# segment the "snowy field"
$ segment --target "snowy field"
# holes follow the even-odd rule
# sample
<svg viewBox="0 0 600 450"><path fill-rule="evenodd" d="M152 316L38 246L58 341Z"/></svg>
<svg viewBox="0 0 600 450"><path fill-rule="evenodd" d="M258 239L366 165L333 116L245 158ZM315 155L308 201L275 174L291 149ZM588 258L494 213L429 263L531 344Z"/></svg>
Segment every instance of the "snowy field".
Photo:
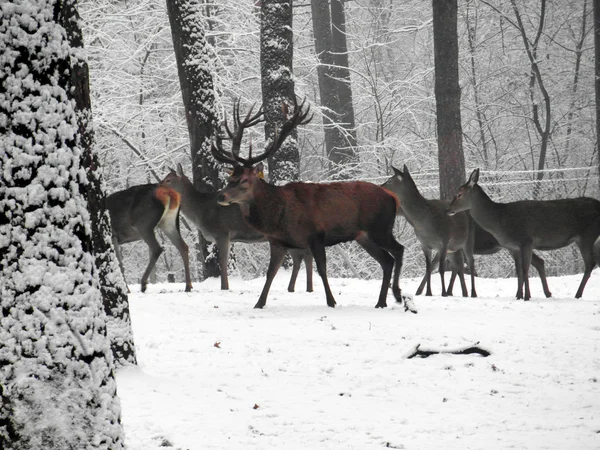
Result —
<svg viewBox="0 0 600 450"><path fill-rule="evenodd" d="M514 301L515 279L477 279L480 298L415 297L417 316L396 305L390 291L387 310L374 310L380 282L376 280L329 279L339 307L328 309L319 277L315 273L315 293L304 293L305 278L299 277L296 294L286 292L289 272L279 271L264 310L253 310L265 278L248 281L230 279L231 291L221 293L217 279L195 284L193 293L183 293L183 284L150 285L147 294L140 294L138 284L131 287L130 303L139 366L118 372L118 389L122 404L127 446L130 450L177 449L461 449L600 449L600 269L594 271L582 299L573 299L581 275L548 279L554 298L544 299L538 278L531 278L532 302ZM417 344L434 349L451 349L479 342L492 356L436 354L428 358L405 358ZM402 279L401 286L406 293L414 293L418 280Z"/></svg>

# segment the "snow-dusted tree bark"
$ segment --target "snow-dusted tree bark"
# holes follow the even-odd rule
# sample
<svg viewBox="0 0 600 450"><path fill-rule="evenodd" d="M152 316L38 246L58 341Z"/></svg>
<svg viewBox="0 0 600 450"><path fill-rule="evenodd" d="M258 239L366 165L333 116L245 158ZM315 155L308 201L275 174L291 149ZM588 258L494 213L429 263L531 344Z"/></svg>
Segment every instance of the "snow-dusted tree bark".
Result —
<svg viewBox="0 0 600 450"><path fill-rule="evenodd" d="M292 10L292 0L261 0L261 51L260 55L262 95L265 118L265 137L268 142L273 139L276 128L281 127L285 120L282 104L287 104L291 111L294 104L293 53ZM271 182L286 181L295 181L299 179L299 154L297 142L297 130L293 130L291 134L281 147L269 160L269 178Z"/></svg>
<svg viewBox="0 0 600 450"><path fill-rule="evenodd" d="M194 186L203 191L220 189L219 166L212 156L210 151L211 141L215 134L217 119L214 90L208 44L205 37L205 19L202 12L204 7L201 3L191 0L167 0L167 5L184 106L189 134ZM204 277L219 277L218 252L216 246L208 244L200 233L199 234Z"/></svg>
<svg viewBox="0 0 600 450"><path fill-rule="evenodd" d="M457 5L457 0L433 0L433 22L435 73L435 91L437 115L437 128L438 154L440 181L440 195L442 199L449 199L453 197L466 178L464 156L462 142L462 131L460 105L460 92L458 66Z"/></svg>
<svg viewBox="0 0 600 450"><path fill-rule="evenodd" d="M593 0L594 16L594 37L595 57L595 61L594 65L595 69L595 109L596 115L595 119L596 131L596 141L595 146L597 162L599 170L599 177L598 181L600 187L600 0Z"/></svg>
<svg viewBox="0 0 600 450"><path fill-rule="evenodd" d="M126 286L117 261L111 238L111 232L109 215L105 205L105 186L99 168L98 156L93 150L94 134L92 123L92 114L89 87L89 78L88 65L84 60L72 67L70 81L73 88L67 94L76 102L79 128L79 141L82 152L81 163L88 177L87 189L83 192L88 203L91 221L93 251L95 258L95 264L99 274L100 287L105 311L107 315L107 330L115 363L123 365L136 363L135 351ZM73 3L65 3L56 21L65 28L71 48L83 49L83 35L78 25L79 15Z"/></svg>
<svg viewBox="0 0 600 450"><path fill-rule="evenodd" d="M320 99L323 112L323 121L326 153L330 163L330 169L332 177L350 175L345 166L355 163L355 154L350 142L347 138L343 123L339 84L337 78L340 74L336 66L336 60L334 56L331 14L329 0L311 0L311 11L312 17L315 49L319 62L317 69Z"/></svg>
<svg viewBox="0 0 600 450"><path fill-rule="evenodd" d="M94 263L91 221L85 196L88 180L81 162L83 154L76 102L72 98L72 70L83 62L81 50L70 46L67 30L58 22L66 19L72 32L77 26L76 18L67 16L75 7L75 1L25 0L16 3L2 3L0 19L0 171L0 449L118 449L124 447L119 404L113 372L113 360L108 339L97 270Z"/></svg>

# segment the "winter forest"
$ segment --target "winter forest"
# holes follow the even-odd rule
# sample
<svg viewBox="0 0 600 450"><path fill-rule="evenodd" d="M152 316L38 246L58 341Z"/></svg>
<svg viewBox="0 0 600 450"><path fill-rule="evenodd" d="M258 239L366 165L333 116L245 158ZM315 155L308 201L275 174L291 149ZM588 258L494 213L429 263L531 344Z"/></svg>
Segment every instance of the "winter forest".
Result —
<svg viewBox="0 0 600 450"><path fill-rule="evenodd" d="M186 327L184 306L215 322L205 327L217 350L222 342L215 325L245 327L238 317L251 305L237 305L237 296L257 297L278 247L237 216L245 229L224 238L218 229L225 220L201 200L205 194L216 207L216 194L243 171L249 182L283 187L297 181L324 184L343 182L362 187L376 185L369 202L395 200L390 225L394 239L405 247L400 280L404 292L413 294L433 255L442 253L440 268L472 280L485 277L484 285L504 293L509 277L512 303L519 264L508 251L473 253L473 227L462 248L424 252L419 219L409 213L409 202L395 185L409 179L426 199L452 200L461 187L481 186L494 202L588 198L579 219L594 224L600 196L599 111L600 2L593 0L566 1L550 0L296 0L220 0L0 0L0 410L0 449L117 449L126 447L116 380L129 388L141 380L126 370L138 364L132 329L136 307L145 318L144 301L165 318L172 311L179 327ZM385 259L402 260L390 247L374 245L362 228L353 237L327 249L327 277L344 281L334 294L361 295L384 298L406 327L416 311L411 296L400 296ZM590 262L577 245L539 244L542 272L535 252L528 257L550 298L546 277L586 279ZM329 307L335 305L320 269L324 255L311 245L281 255L285 274L315 262L315 283L324 283ZM452 303L464 316L493 309L508 328L516 322L489 299L469 310L456 296ZM362 312L347 298L348 342L338 344L337 353L359 342L349 324L359 324ZM574 321L598 314L597 303L585 302L563 313ZM310 309L289 321L276 309L277 333L285 336ZM597 391L597 354L592 347L592 362L581 371ZM397 316L369 316L368 326L394 327ZM433 297L433 319L440 331L446 326L440 311L449 309ZM199 310L191 297L204 289L214 304ZM187 189L195 189L201 212L186 207ZM241 294L229 291L224 271L242 288ZM585 229L588 255L599 234ZM300 272L297 285L312 284L311 270ZM599 271L594 271L587 288L596 296ZM147 327L161 337L172 333L161 324ZM409 448L391 440L377 437L382 447ZM323 288L318 285L314 303L323 307ZM151 441L158 447L174 446L162 436ZM277 448L277 440L254 444L256 448ZM293 363L275 355L264 355L282 366ZM242 368L255 355L231 359ZM379 347L369 350L374 358L388 359ZM229 178L226 161L241 163ZM321 448L351 448L341 440ZM143 341L141 353L162 345ZM304 342L289 341L295 346L309 358ZM557 324L561 313L552 312L547 321ZM257 154L271 152L261 168ZM184 343L197 339L181 329ZM257 338L241 330L240 340ZM505 370L510 371L518 360L508 360ZM574 293L553 289L567 299ZM517 310L525 326L527 311ZM429 328L414 328L413 338ZM339 321L331 330L346 331ZM494 376L504 372L492 364ZM214 442L205 448L225 448ZM455 370L444 361L443 371ZM536 341L533 333L521 338ZM235 384L232 374L222 376Z"/></svg>

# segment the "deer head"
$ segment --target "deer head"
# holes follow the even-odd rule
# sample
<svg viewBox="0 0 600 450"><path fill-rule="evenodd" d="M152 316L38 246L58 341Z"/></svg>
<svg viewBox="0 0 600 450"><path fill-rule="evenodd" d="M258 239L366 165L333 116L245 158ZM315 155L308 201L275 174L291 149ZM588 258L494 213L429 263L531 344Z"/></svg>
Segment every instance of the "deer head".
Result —
<svg viewBox="0 0 600 450"><path fill-rule="evenodd" d="M231 151L223 150L221 139L214 141L211 150L216 160L224 163L233 165L233 169L227 169L230 176L227 186L220 193L216 200L222 205L229 205L233 203L242 203L252 198L254 186L263 181L262 176L264 167L262 162L275 153L281 146L290 133L299 125L309 123L313 116L309 116L310 106L304 107L305 99L299 106L295 98L294 103L294 113L284 123L280 129L276 129L273 140L267 145L263 153L255 156L252 155L252 148L250 144L247 158L240 156L240 147L244 130L264 120L262 107L253 115L253 106L242 121L239 109L239 100L234 105L233 117L234 121L234 128L232 132L225 119L225 129L229 138L232 142ZM284 105L283 110L287 117L287 109Z"/></svg>
<svg viewBox="0 0 600 450"><path fill-rule="evenodd" d="M453 215L459 212L471 209L472 195L474 187L478 184L480 169L475 169L471 174L467 182L460 187L458 192L450 204L447 211L449 215Z"/></svg>

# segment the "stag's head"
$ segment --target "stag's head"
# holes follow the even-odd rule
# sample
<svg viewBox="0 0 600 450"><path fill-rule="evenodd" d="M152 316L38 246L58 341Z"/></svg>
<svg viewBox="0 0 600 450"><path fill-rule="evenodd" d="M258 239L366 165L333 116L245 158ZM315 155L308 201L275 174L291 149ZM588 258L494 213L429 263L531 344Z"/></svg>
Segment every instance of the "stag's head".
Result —
<svg viewBox="0 0 600 450"><path fill-rule="evenodd" d="M447 210L449 215L453 215L459 212L471 209L472 196L473 190L477 185L479 178L479 169L475 169L471 174L467 182L460 187L458 192L451 202Z"/></svg>
<svg viewBox="0 0 600 450"><path fill-rule="evenodd" d="M276 129L273 140L268 144L262 154L253 156L251 143L249 147L248 157L240 157L240 150L244 129L264 121L262 107L254 115L252 107L242 121L240 114L240 104L238 100L234 105L233 111L234 127L233 132L229 127L226 119L224 123L228 138L232 143L230 151L223 150L221 139L214 141L211 148L213 156L219 161L233 166L233 169L227 169L229 176L228 183L218 196L217 201L222 205L229 205L233 203L244 203L249 201L253 198L255 185L262 182L264 166L262 162L275 153L293 130L299 125L308 123L312 118L309 114L310 107L304 108L305 99L299 106L295 100L293 114L288 118L287 107L282 107L286 120L280 129Z"/></svg>

